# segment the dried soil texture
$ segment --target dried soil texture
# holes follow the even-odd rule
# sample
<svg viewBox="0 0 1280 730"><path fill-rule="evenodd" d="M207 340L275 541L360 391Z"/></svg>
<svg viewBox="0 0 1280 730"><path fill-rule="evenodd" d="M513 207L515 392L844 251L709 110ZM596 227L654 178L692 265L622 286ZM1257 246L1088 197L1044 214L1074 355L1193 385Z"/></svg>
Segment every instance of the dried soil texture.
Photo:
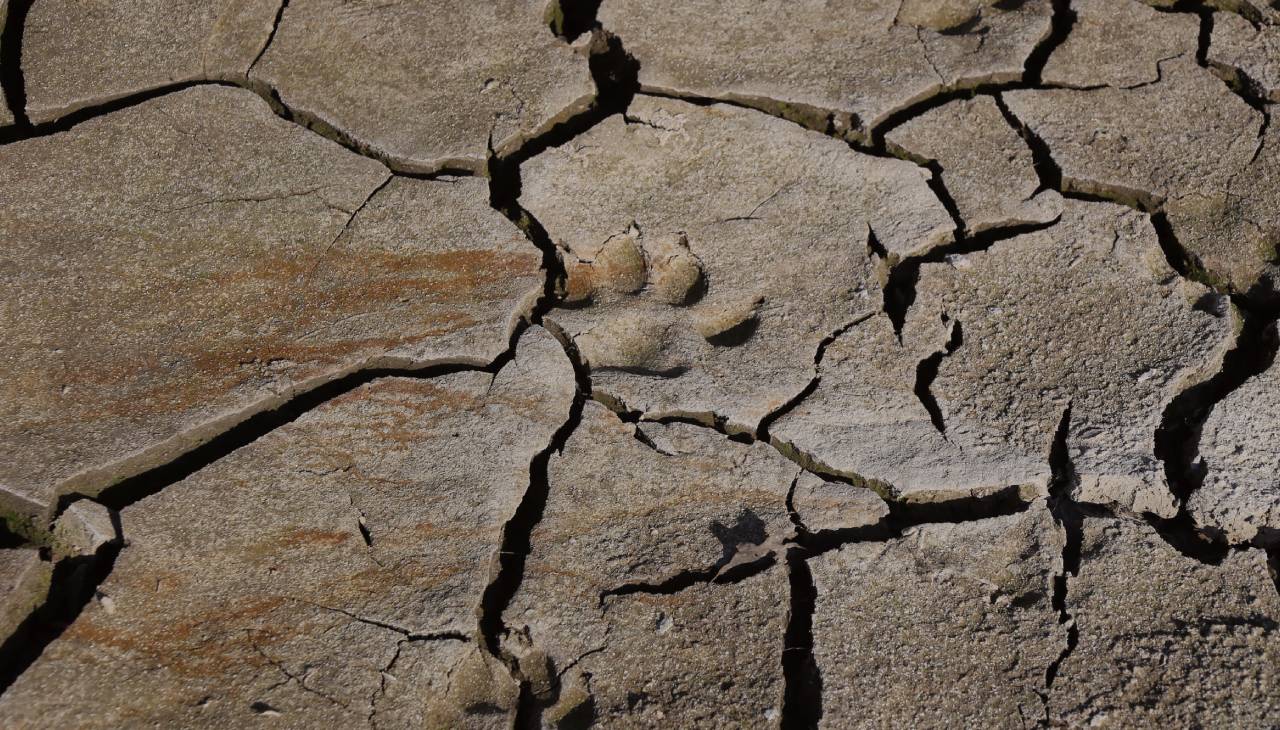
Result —
<svg viewBox="0 0 1280 730"><path fill-rule="evenodd" d="M1280 128L1280 8L1263 0L445 0L0 0L0 728L778 728L1277 727L1280 710Z"/></svg>

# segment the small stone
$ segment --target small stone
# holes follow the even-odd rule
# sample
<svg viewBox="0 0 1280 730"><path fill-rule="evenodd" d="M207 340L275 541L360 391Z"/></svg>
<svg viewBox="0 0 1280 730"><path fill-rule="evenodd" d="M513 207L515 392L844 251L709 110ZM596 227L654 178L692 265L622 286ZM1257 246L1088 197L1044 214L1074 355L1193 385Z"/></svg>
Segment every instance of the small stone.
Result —
<svg viewBox="0 0 1280 730"><path fill-rule="evenodd" d="M888 505L872 490L835 481L825 481L810 472L804 472L798 479L793 492L792 501L794 509L804 526L811 532L852 529L870 526L878 523L889 515Z"/></svg>
<svg viewBox="0 0 1280 730"><path fill-rule="evenodd" d="M1047 697L1048 713L1066 726L1081 727L1104 720L1107 727L1150 727L1173 724L1184 727L1266 727L1274 721L1276 689L1280 680L1280 599L1268 574L1266 554L1258 549L1232 551L1217 565L1200 562L1168 545L1144 522L1087 517L1084 521L1079 575L1068 578L1065 609L1078 628L1079 642L1062 662Z"/></svg>
<svg viewBox="0 0 1280 730"><path fill-rule="evenodd" d="M1010 5L979 0L867 0L863 2L791 2L787 0L740 0L715 6L716 32L708 32L707 5L676 0L610 0L601 4L598 16L602 27L618 35L638 62L641 89L735 101L824 130L830 121L864 138L894 113L942 92L1022 79L1025 60L1051 30L1052 5L1048 0L1031 0Z"/></svg>
<svg viewBox="0 0 1280 730"><path fill-rule="evenodd" d="M88 499L80 499L68 506L55 523L53 530L55 545L59 553L65 555L88 556L97 554L100 548L119 540L114 524L111 511L103 505Z"/></svg>
<svg viewBox="0 0 1280 730"><path fill-rule="evenodd" d="M978 19L984 7L993 3L976 0L903 0L898 11L897 21L938 32L958 29L966 24Z"/></svg>
<svg viewBox="0 0 1280 730"><path fill-rule="evenodd" d="M596 97L584 46L573 48L556 38L543 21L546 0L500 0L494 3L453 0L388 5L374 0L294 0L286 6L273 40L250 75L276 89L286 105L350 136L362 146L398 161L403 167L424 172L461 167L481 172L492 148L499 154L509 154L532 137L587 109Z"/></svg>
<svg viewBox="0 0 1280 730"><path fill-rule="evenodd" d="M1050 222L1062 212L1062 197L1052 190L1041 190L1030 149L1005 119L993 99L987 95L950 102L914 118L889 132L886 141L905 150L909 155L937 161L942 169L941 178L969 232L974 233L998 227Z"/></svg>
<svg viewBox="0 0 1280 730"><path fill-rule="evenodd" d="M578 260L570 254L564 255L566 273L565 290L562 301L566 304L574 305L589 302L594 294L596 286L594 267L589 263Z"/></svg>
<svg viewBox="0 0 1280 730"><path fill-rule="evenodd" d="M1180 57L1194 59L1197 49L1200 20L1195 14L1160 12L1136 0L1074 0L1071 8L1076 17L1067 38L1051 54L1040 76L1045 84L1078 88L1101 86L1124 88L1155 82L1161 78L1161 63Z"/></svg>
<svg viewBox="0 0 1280 730"><path fill-rule="evenodd" d="M42 0L31 5L22 33L22 66L29 119L36 123L49 121L83 108L102 104L127 96L189 82L217 80L242 82L270 37L281 0Z"/></svg>
<svg viewBox="0 0 1280 730"><path fill-rule="evenodd" d="M1062 542L1042 499L1020 514L955 524L936 524L911 528L898 540L849 544L808 560L817 592L812 626L814 658L823 681L822 722L825 727L945 727L962 717L966 726L1019 727L1025 719L1045 716L1037 690L1043 686L1045 672L1066 646L1067 635L1052 604L1054 574L1061 554Z"/></svg>

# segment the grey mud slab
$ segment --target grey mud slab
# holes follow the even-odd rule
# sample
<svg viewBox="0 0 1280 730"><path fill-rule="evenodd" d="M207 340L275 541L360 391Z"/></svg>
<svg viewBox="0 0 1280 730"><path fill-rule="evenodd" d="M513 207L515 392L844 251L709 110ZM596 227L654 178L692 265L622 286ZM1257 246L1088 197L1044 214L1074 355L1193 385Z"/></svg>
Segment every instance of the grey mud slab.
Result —
<svg viewBox="0 0 1280 730"><path fill-rule="evenodd" d="M270 37L280 0L39 0L31 4L23 30L21 62L24 76L27 114L33 123L47 122L84 108L106 103L128 96L184 82L243 79Z"/></svg>
<svg viewBox="0 0 1280 730"><path fill-rule="evenodd" d="M822 728L949 726L959 716L985 727L1025 727L1044 715L1040 696L1046 671L1066 644L1066 632L1051 604L1053 579L1063 544L1042 499L1022 514L958 525L921 526L890 542L851 544L811 560L817 596L813 622L814 653L824 688ZM932 701L919 701L924 692Z"/></svg>
<svg viewBox="0 0 1280 730"><path fill-rule="evenodd" d="M1200 443L1200 454L1207 472L1203 484L1191 498L1189 507L1197 523L1218 531L1228 540L1235 543L1256 541L1272 546L1280 535L1280 449L1276 448L1280 416L1280 367L1274 365L1250 378L1236 390L1219 402L1205 423Z"/></svg>
<svg viewBox="0 0 1280 730"><path fill-rule="evenodd" d="M942 92L1022 78L1026 58L1050 34L1052 9L1049 0L1032 0L1009 7L979 0L839 0L835 2L803 2L740 0L733 3L625 0L603 0L598 16L603 27L621 37L639 62L641 87L662 92L739 101L813 123L830 115L839 129L864 136L894 113ZM712 32L708 19L717 18Z"/></svg>
<svg viewBox="0 0 1280 730"><path fill-rule="evenodd" d="M734 444L708 428L684 424L627 424L600 405L589 402L580 425L548 467L549 494L546 509L533 533L523 581L504 619L512 630L511 651L521 657L520 668L539 667L560 678L558 694L552 684L540 699L544 721L577 711L607 724L698 726L719 723L777 727L782 702L781 637L787 614L786 575L776 563L794 529L787 512L787 493L801 471L765 444ZM741 582L714 582L742 569L775 566Z"/></svg>
<svg viewBox="0 0 1280 730"><path fill-rule="evenodd" d="M557 344L544 330L530 329L520 340L516 357L497 374L463 373L431 379L385 378L351 391L164 491L124 509L119 520L129 543L79 619L0 700L0 715L15 727L209 726L252 723L272 716L288 726L353 726L381 715L388 726L502 727L514 711L516 687L500 665L479 653L474 637L476 607L486 585L499 534L528 487L530 463L567 417L574 390L572 367Z"/></svg>
<svg viewBox="0 0 1280 730"><path fill-rule="evenodd" d="M1069 726L1124 727L1163 725L1192 728L1209 720L1223 726L1254 727L1270 725L1280 705L1280 636L1277 631L1280 602L1267 570L1265 553L1256 549L1235 550L1217 565L1206 565L1177 552L1142 523L1100 518L1084 520L1079 576L1070 579L1065 607L1078 629L1079 643L1062 663L1048 695L1049 714Z"/></svg>
<svg viewBox="0 0 1280 730"><path fill-rule="evenodd" d="M764 417L798 394L812 377L814 352L825 337L881 306L880 272L869 245L872 238L894 258L923 253L952 239L954 224L927 185L928 173L908 162L862 155L841 142L759 113L725 105L697 106L679 101L641 96L622 114L615 115L564 145L536 157L524 165L521 201L563 250L568 277L565 304L547 318L570 337L593 372L593 386L631 409L654 415L689 415L705 420L723 419L735 430L753 431Z"/></svg>
<svg viewBox="0 0 1280 730"><path fill-rule="evenodd" d="M4 415L0 498L9 510L46 515L62 492L91 493L176 455L248 416L359 367L426 365L441 362L487 363L505 351L514 323L543 291L542 255L517 228L488 206L488 189L482 180L432 181L392 178L384 167L275 117L260 98L246 90L199 86L84 123L67 132L0 147L0 199L11 214L0 223L0 235L25 243L4 249L0 267L5 293L0 303L8 334L0 348L7 363L0 409Z"/></svg>
<svg viewBox="0 0 1280 730"><path fill-rule="evenodd" d="M490 147L506 154L531 137L586 109L596 94L584 47L572 48L558 41L547 29L541 0L500 0L491 3L462 0L422 3L348 2L344 0L290 0L272 42L250 75L252 80L270 84L288 106L350 136L361 146L424 173L446 168L482 169Z"/></svg>
<svg viewBox="0 0 1280 730"><path fill-rule="evenodd" d="M0 0L0 729L147 727L446 729L1271 727L1280 715L1280 131L1272 118L1280 93L1280 11L1266 0L439 0Z"/></svg>

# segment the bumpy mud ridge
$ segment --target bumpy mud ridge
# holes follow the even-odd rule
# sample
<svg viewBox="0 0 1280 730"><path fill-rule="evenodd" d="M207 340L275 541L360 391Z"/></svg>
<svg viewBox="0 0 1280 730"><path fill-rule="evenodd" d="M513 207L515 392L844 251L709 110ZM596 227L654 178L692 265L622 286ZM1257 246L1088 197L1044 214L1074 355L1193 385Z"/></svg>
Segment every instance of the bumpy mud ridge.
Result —
<svg viewBox="0 0 1280 730"><path fill-rule="evenodd" d="M1280 9L1263 0L433 0L0 0L0 724L5 728L259 727L495 728L676 727L1275 727L1280 720L1280 136Z"/></svg>

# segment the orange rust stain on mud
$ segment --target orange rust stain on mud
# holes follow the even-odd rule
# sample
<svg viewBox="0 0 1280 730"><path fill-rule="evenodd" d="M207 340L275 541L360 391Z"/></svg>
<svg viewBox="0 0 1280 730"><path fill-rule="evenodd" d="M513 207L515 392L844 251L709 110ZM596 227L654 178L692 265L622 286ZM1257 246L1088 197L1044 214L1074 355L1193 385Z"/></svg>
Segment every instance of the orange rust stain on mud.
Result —
<svg viewBox="0 0 1280 730"><path fill-rule="evenodd" d="M341 544L354 537L351 533L343 531L328 531L312 529L302 529L288 532L276 539L276 543L283 547L291 548L303 545L320 545L331 546Z"/></svg>
<svg viewBox="0 0 1280 730"><path fill-rule="evenodd" d="M173 282L128 307L117 301L87 302L76 311L91 309L117 320L140 307L150 314L108 329L112 334L113 357L104 359L89 351L67 350L66 368L52 373L43 360L17 369L15 380L24 394L53 393L69 383L77 400L55 399L59 411L78 421L119 418L136 419L215 404L230 392L258 382L260 390L286 375L295 380L320 374L326 370L485 324L486 302L498 305L503 319L510 314L500 303L523 295L541 269L538 255L481 250L398 254L381 250L351 251L336 268L320 268L321 262L277 255L243 256L209 275ZM66 305L55 297L32 316L52 331L72 331L80 328L59 325ZM340 329L343 320L372 317L377 323L362 321L356 331L370 334L354 337ZM310 345L304 339L328 330L329 338ZM42 418L25 423L23 427L41 429ZM154 288L154 282L138 282L134 288ZM246 242L246 249L261 248L260 242ZM103 292L119 299L119 292Z"/></svg>
<svg viewBox="0 0 1280 730"><path fill-rule="evenodd" d="M159 611L146 613L135 626L122 626L111 616L100 614L75 622L64 635L67 641L91 645L117 653L134 655L151 664L185 676L200 677L224 676L247 664L255 664L259 658L250 646L247 632L287 601L281 596L246 602L221 603L193 612L186 610L180 617L172 612Z"/></svg>

